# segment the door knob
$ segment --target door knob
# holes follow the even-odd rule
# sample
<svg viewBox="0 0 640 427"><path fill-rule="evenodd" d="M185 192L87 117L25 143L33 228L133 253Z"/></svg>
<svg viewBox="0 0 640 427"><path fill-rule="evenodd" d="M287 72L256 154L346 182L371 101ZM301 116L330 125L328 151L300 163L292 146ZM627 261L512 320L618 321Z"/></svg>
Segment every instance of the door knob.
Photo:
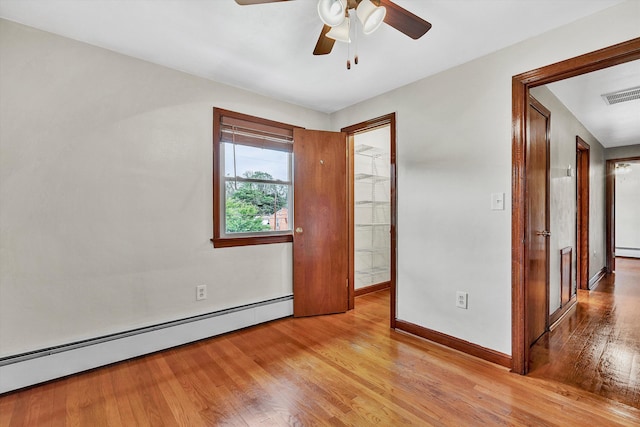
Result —
<svg viewBox="0 0 640 427"><path fill-rule="evenodd" d="M541 231L537 231L536 234L537 235L546 237L550 237L551 235L551 233L549 231L545 230Z"/></svg>
<svg viewBox="0 0 640 427"><path fill-rule="evenodd" d="M295 232L300 234L304 232L303 231L302 227L297 227L295 230Z"/></svg>

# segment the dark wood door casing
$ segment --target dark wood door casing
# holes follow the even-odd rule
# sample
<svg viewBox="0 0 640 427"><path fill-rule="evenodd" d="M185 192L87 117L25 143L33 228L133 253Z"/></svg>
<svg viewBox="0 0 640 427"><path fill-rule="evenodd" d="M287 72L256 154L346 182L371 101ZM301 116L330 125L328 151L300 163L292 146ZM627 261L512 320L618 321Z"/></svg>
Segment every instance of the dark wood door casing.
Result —
<svg viewBox="0 0 640 427"><path fill-rule="evenodd" d="M526 301L526 337L530 346L548 330L549 322L549 216L549 175L550 111L530 95L527 119L526 174L526 212L527 230L525 240L526 266L525 271L526 285L525 289Z"/></svg>
<svg viewBox="0 0 640 427"><path fill-rule="evenodd" d="M606 173L605 182L605 228L605 245L606 269L607 273L612 273L615 269L615 259L614 255L615 245L615 160L607 160L605 168Z"/></svg>
<svg viewBox="0 0 640 427"><path fill-rule="evenodd" d="M589 185L590 173L590 146L580 137L576 136L576 210L576 241L577 275L577 287L580 289L589 289L589 209L590 189Z"/></svg>
<svg viewBox="0 0 640 427"><path fill-rule="evenodd" d="M346 312L348 305L348 269L349 255L348 250L347 181L347 165L346 134L341 132L331 132L294 129L294 215L293 267L294 317Z"/></svg>
<svg viewBox="0 0 640 427"><path fill-rule="evenodd" d="M525 234L526 230L525 211L525 181L526 171L525 158L527 105L530 88L546 84L620 64L640 59L640 37L615 45L517 75L512 77L512 248L512 372L526 374L528 370L529 347L526 343L525 326Z"/></svg>

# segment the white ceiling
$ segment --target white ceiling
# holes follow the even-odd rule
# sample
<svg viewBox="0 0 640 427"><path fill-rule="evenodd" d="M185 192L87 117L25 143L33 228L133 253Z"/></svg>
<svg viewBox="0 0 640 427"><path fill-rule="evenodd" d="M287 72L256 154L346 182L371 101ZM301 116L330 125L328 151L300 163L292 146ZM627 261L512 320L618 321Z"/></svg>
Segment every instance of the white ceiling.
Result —
<svg viewBox="0 0 640 427"><path fill-rule="evenodd" d="M616 104L609 105L603 100L602 95L636 87L640 87L640 61L635 61L623 64L546 85L554 94L605 147L610 147L640 144L640 99Z"/></svg>
<svg viewBox="0 0 640 427"><path fill-rule="evenodd" d="M347 45L337 42L331 55L313 56L312 52L322 27L317 11L317 0L299 0L241 7L232 0L0 0L1 17L155 63L323 112L332 112L500 49L622 2L615 0L393 0L399 5L432 23L434 27L419 40L413 40L385 24L375 34L358 36L359 65L346 69Z"/></svg>

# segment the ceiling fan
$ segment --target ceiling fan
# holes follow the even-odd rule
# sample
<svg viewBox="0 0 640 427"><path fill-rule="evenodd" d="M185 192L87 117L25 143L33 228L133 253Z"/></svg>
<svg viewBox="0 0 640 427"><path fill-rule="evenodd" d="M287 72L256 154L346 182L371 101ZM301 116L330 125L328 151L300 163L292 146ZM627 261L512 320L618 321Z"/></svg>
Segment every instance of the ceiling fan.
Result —
<svg viewBox="0 0 640 427"><path fill-rule="evenodd" d="M363 33L369 34L376 30L383 22L414 39L420 38L432 27L430 23L394 3L390 0L318 0L318 13L324 25L314 50L313 55L325 55L331 52L336 40L350 43L350 22L356 18L361 22ZM241 5L251 5L291 0L234 0ZM351 12L355 12L355 18L350 18ZM349 60L346 68L350 68ZM355 59L356 65L358 60L356 55Z"/></svg>

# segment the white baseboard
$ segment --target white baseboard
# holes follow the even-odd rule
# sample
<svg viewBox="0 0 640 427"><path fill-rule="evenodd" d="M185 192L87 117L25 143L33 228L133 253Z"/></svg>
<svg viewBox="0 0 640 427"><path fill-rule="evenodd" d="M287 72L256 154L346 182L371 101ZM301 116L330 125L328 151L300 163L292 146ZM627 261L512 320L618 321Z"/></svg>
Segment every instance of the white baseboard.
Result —
<svg viewBox="0 0 640 427"><path fill-rule="evenodd" d="M615 256L620 257L640 258L640 249L636 248L615 248Z"/></svg>
<svg viewBox="0 0 640 427"><path fill-rule="evenodd" d="M293 315L293 302L291 296L226 310L192 318L110 336L26 354L0 359L0 394L80 372L203 339L288 316Z"/></svg>

